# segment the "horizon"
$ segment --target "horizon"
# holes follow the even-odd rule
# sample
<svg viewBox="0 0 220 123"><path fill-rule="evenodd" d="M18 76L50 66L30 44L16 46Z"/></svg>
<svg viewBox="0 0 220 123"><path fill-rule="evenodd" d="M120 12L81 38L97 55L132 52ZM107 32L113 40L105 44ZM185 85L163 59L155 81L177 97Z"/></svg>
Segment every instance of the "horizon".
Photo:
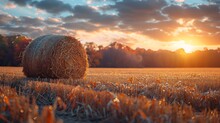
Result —
<svg viewBox="0 0 220 123"><path fill-rule="evenodd" d="M212 48L203 47L202 49L198 49L191 52L187 52L186 49L182 48L177 49L173 50L165 49L159 49L155 50L148 48L149 49L138 47L136 47L134 48L120 42L114 41L110 42L108 42L110 43L105 45L99 44L101 45L97 44L95 43L97 42L85 42L81 44L85 46L86 43L94 43L96 47L97 48L93 48L97 51L98 51L98 46L103 46L105 48L109 46L110 46L110 44L114 43L118 43L124 45L122 46L127 46L133 50L142 49L144 49L146 51L150 50L154 52L161 51L166 51L175 52L179 50L185 50L183 51L187 54L190 54L198 51L202 51L215 50L219 50L220 48L220 47ZM13 33L15 34L0 34L0 35L5 36L24 36L28 39L31 39L31 41L35 40L33 39L32 38L27 36L28 35L17 34Z"/></svg>
<svg viewBox="0 0 220 123"><path fill-rule="evenodd" d="M62 34L74 36L83 43L88 42L93 42L99 45L107 46L109 44L113 42L118 42L126 45L134 49L138 48L150 49L156 51L161 49L164 50L175 51L182 48L188 53L189 53L206 48L211 49L216 49L220 47L220 42L218 38L220 35L220 2L217 0L84 0L80 1L56 0L24 0L20 1L14 0L2 0L0 3L0 33L5 34L12 34L14 33L26 35L33 39L41 35L50 34Z"/></svg>

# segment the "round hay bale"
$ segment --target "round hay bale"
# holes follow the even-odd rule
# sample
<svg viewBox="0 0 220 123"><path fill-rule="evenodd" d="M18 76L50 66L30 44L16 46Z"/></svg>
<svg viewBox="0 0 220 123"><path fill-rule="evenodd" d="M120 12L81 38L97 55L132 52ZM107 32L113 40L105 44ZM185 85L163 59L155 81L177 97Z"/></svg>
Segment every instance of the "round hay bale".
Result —
<svg viewBox="0 0 220 123"><path fill-rule="evenodd" d="M85 76L88 65L87 57L86 52L82 45L78 40L74 38L69 36L53 35L46 35L37 38L30 43L27 47L24 52L22 61L23 69L24 74L28 77L52 78L66 78L79 79L84 77Z"/></svg>

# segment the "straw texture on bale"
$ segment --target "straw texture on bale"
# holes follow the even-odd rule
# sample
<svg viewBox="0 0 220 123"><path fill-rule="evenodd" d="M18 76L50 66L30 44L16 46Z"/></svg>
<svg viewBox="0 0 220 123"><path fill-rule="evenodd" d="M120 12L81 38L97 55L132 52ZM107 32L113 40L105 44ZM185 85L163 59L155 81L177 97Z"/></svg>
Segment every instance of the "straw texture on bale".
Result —
<svg viewBox="0 0 220 123"><path fill-rule="evenodd" d="M24 74L28 77L52 78L66 78L79 79L84 77L85 76L88 65L87 57L86 52L82 45L78 40L74 38L69 36L53 35L46 35L37 38L30 43L27 47L24 52L22 61Z"/></svg>

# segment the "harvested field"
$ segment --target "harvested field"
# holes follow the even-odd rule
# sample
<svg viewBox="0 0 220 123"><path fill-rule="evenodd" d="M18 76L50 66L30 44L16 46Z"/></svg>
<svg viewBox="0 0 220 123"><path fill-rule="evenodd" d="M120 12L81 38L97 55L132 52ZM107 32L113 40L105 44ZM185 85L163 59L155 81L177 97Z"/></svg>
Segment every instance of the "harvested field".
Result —
<svg viewBox="0 0 220 123"><path fill-rule="evenodd" d="M84 79L75 80L67 79L54 79L26 78L22 72L22 68L6 67L0 67L1 99L0 98L1 107L1 117L2 121L10 120L19 122L28 121L40 122L42 119L53 122L61 122L62 119L65 122L138 122L153 122L157 123L180 122L192 122L201 123L205 122L210 123L220 122L220 68L164 68L142 69L133 69L89 68L87 77ZM23 98L27 100L25 105L20 105L19 100L23 99ZM20 113L13 105L17 104L20 109ZM37 109L33 109L33 105L39 106ZM32 102L36 99L36 104ZM12 101L16 99L18 102ZM20 117L15 117L19 114ZM35 115L32 114L36 111ZM21 113L25 111L27 113Z"/></svg>

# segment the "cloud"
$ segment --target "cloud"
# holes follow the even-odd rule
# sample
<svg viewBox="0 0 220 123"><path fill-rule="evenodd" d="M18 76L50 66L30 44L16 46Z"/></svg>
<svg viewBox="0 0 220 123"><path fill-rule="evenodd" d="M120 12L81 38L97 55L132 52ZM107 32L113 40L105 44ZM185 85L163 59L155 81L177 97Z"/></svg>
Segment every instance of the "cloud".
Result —
<svg viewBox="0 0 220 123"><path fill-rule="evenodd" d="M46 24L51 25L57 25L62 24L61 18L52 18L50 17L44 21Z"/></svg>
<svg viewBox="0 0 220 123"><path fill-rule="evenodd" d="M44 10L49 13L56 14L58 14L62 12L72 12L72 6L69 4L63 3L62 1L58 0L43 0L39 1L35 0L8 0L20 6L24 6L28 5L33 6L39 9Z"/></svg>
<svg viewBox="0 0 220 123"><path fill-rule="evenodd" d="M220 4L220 0L206 0L209 2L216 3L216 4Z"/></svg>
<svg viewBox="0 0 220 123"><path fill-rule="evenodd" d="M2 29L12 32L23 33L28 33L38 30L38 31L41 29L30 26L29 27L23 26L16 26L6 25L8 26L4 26Z"/></svg>
<svg viewBox="0 0 220 123"><path fill-rule="evenodd" d="M8 0L16 4L21 6L25 6L31 2L33 0Z"/></svg>
<svg viewBox="0 0 220 123"><path fill-rule="evenodd" d="M55 23L58 25L59 22L61 25L61 18L60 20L56 18L50 18L44 19L39 17L35 18L28 17L26 16L16 17L5 13L1 13L0 16L0 32L7 33L5 34L15 33L19 33L35 38L41 35L50 34L68 34L67 30L64 28L62 28L58 27L58 26L53 27ZM72 32L71 30L70 32Z"/></svg>
<svg viewBox="0 0 220 123"><path fill-rule="evenodd" d="M161 3L157 3L158 1L150 1L152 0L144 1L140 1L128 0L126 1L116 2L116 4L111 7L118 11L118 17L120 22L121 22L118 26L120 31L129 32L134 32L148 36L153 39L160 41L170 42L180 40L187 40L187 42L193 41L198 43L196 44L202 43L210 45L213 44L220 44L218 40L217 36L219 36L220 28L219 29L220 21L220 7L216 4L207 4L191 5L187 4L177 5L173 4L169 5L164 1L160 1ZM182 24L177 21L182 18ZM207 18L207 20L203 20Z"/></svg>
<svg viewBox="0 0 220 123"><path fill-rule="evenodd" d="M220 25L220 21L215 22L209 21L201 22L203 21L197 21L194 23L195 27L196 27L200 30L206 33L213 33L220 32L220 28L216 26L219 25Z"/></svg>
<svg viewBox="0 0 220 123"><path fill-rule="evenodd" d="M44 0L40 1L35 1L31 3L31 5L43 10L47 11L48 13L57 14L61 13L62 12L71 12L72 10L72 6L68 4L66 4L59 0Z"/></svg>
<svg viewBox="0 0 220 123"><path fill-rule="evenodd" d="M10 2L6 4L4 8L7 9L12 9L16 8L16 5L14 3L10 3Z"/></svg>
<svg viewBox="0 0 220 123"><path fill-rule="evenodd" d="M177 5L171 5L164 8L162 12L170 17L170 18L175 19L183 18L187 19L185 18L196 19L201 19L205 17L213 18L211 19L218 18L219 20L220 16L219 17L220 13L219 14L220 9L218 5L216 4L203 4L196 6L192 6L185 4L181 6Z"/></svg>
<svg viewBox="0 0 220 123"><path fill-rule="evenodd" d="M20 17L14 17L7 14L0 14L0 28L2 29L11 31L21 29L21 32L25 32L29 29L35 30L29 32L32 37L42 33L71 34L77 34L77 32L85 31L92 35L101 30L108 30L126 33L134 33L148 37L152 40L156 40L162 42L169 42L181 40L197 42L197 44L202 43L210 45L213 44L220 44L218 37L220 33L220 13L219 0L206 0L211 3L207 4L203 3L199 4L187 4L187 1L180 4L175 2L165 2L168 0L107 0L107 2L112 4L103 4L106 0L92 0L92 4L85 4L73 6L60 0L8 0L18 5L23 6L28 5L52 14L51 16L49 13L46 19L28 17L24 16ZM111 40L117 40L121 42L127 40L128 44L134 43L138 40L136 37L129 41L127 37L119 37L115 38L111 38ZM93 6L94 2L100 2L100 6ZM62 14L64 12L69 12L71 15ZM55 18L55 14L62 17ZM105 34L104 38L110 35ZM184 0L175 0L180 2ZM42 30L36 30L40 28Z"/></svg>
<svg viewBox="0 0 220 123"><path fill-rule="evenodd" d="M148 30L142 33L152 38L160 41L164 41L169 42L175 40L173 36L170 35L172 34L170 34L167 32L166 32L163 30L157 28L155 29Z"/></svg>
<svg viewBox="0 0 220 123"><path fill-rule="evenodd" d="M212 20L215 21L219 21L220 19L220 6L216 4L209 4L207 5L200 5L198 6L200 10L200 13L204 14L203 15L203 17L207 17Z"/></svg>
<svg viewBox="0 0 220 123"><path fill-rule="evenodd" d="M63 34L68 35L68 34L73 32L73 31L65 29L66 28L58 27L51 26L47 26L43 28L44 35L47 34Z"/></svg>
<svg viewBox="0 0 220 123"><path fill-rule="evenodd" d="M111 42L117 41L121 42L130 46L134 46L136 42L137 43L142 43L142 44L146 41L147 43L147 38L145 36L138 34L134 33L124 32L116 30L100 29L101 30L91 32L81 31L76 31L76 37L80 39L81 41L86 42L96 42L98 44L107 45Z"/></svg>
<svg viewBox="0 0 220 123"><path fill-rule="evenodd" d="M209 45L214 44L220 44L219 40L218 40L217 36L219 36L220 30L219 26L220 24L220 9L219 5L215 4L202 4L195 6L185 4L181 6L175 5L171 5L164 8L162 12L168 16L170 19L178 21L180 18L184 24L174 27L175 30L177 30L172 33L176 35L171 35L171 37L175 40L180 40L181 38L190 41L190 40L194 42L201 43ZM165 29L166 33L171 31L168 31ZM169 38L170 34L166 36ZM162 39L157 39L160 40Z"/></svg>
<svg viewBox="0 0 220 123"><path fill-rule="evenodd" d="M171 5L164 8L162 12L172 19L187 18L193 18L195 19L202 18L204 14L202 13L201 12L199 8L195 6L190 6L185 4L185 5L180 6L178 5Z"/></svg>
<svg viewBox="0 0 220 123"><path fill-rule="evenodd" d="M110 7L112 10L116 10L118 13L117 17L118 19L116 27L120 30L122 31L135 32L139 33L146 34L145 31L149 29L155 28L159 28L161 27L156 27L156 25L160 25L158 23L162 22L168 19L166 16L161 13L161 9L168 5L168 3L164 0L144 0L140 1L134 0L123 0L125 1L116 2L115 5L110 6Z"/></svg>
<svg viewBox="0 0 220 123"><path fill-rule="evenodd" d="M86 6L79 5L75 6L73 10L74 16L75 18L88 20L93 23L105 25L109 25L108 26L116 24L118 20L117 21L118 17L116 15L112 15L100 14L100 12L99 12L93 8L89 6Z"/></svg>
<svg viewBox="0 0 220 123"><path fill-rule="evenodd" d="M88 22L75 22L71 23L66 23L61 26L65 28L67 29L76 30L93 31L97 31L98 29L98 27Z"/></svg>
<svg viewBox="0 0 220 123"><path fill-rule="evenodd" d="M7 32L7 34L13 33L17 33L26 35L32 38L35 38L42 35L51 34L58 34L73 35L74 33L74 31L72 30L68 30L64 28L58 27L47 26L43 27L26 26L16 26L10 25L6 25L2 27L1 26L0 31L5 32Z"/></svg>
<svg viewBox="0 0 220 123"><path fill-rule="evenodd" d="M63 17L61 18L63 22L68 22L66 23L74 22L78 20L81 20L72 15L69 16Z"/></svg>
<svg viewBox="0 0 220 123"><path fill-rule="evenodd" d="M15 19L16 18L8 14L2 13L0 15L0 27L3 26L8 25L11 21Z"/></svg>
<svg viewBox="0 0 220 123"><path fill-rule="evenodd" d="M177 2L184 2L186 0L174 0Z"/></svg>
<svg viewBox="0 0 220 123"><path fill-rule="evenodd" d="M99 12L96 11L96 10L89 6L88 6L79 5L75 6L73 10L74 16L78 18L89 19L97 17L100 15Z"/></svg>
<svg viewBox="0 0 220 123"><path fill-rule="evenodd" d="M168 4L164 1L166 0L145 0L141 1L131 0L125 0L120 2L116 2L116 4L111 7L115 9L116 9L120 18L124 24L128 24L129 25L135 23L142 22L142 23L148 20L154 19L158 20L162 20L166 18L160 13L160 9Z"/></svg>
<svg viewBox="0 0 220 123"><path fill-rule="evenodd" d="M33 18L25 16L22 16L18 18L17 19L12 21L12 23L13 23L19 26L20 25L21 26L25 25L26 26L33 26L37 27L44 26L43 19L41 18Z"/></svg>

